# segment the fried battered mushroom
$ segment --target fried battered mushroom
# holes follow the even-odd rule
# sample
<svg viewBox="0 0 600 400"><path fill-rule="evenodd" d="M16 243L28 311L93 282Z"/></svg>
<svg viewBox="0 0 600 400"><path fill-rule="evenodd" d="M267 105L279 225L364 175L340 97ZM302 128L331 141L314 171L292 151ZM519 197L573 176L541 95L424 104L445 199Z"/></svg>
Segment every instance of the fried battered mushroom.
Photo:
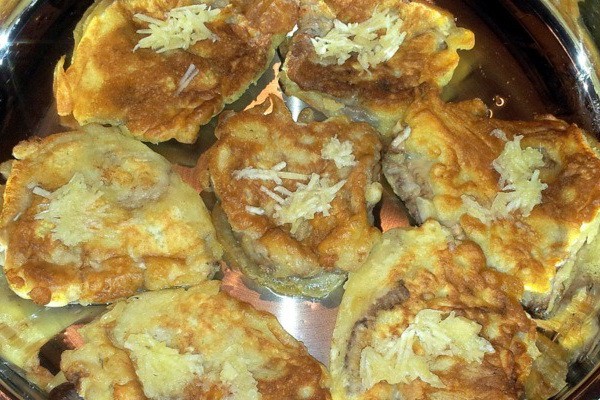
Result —
<svg viewBox="0 0 600 400"><path fill-rule="evenodd" d="M16 158L7 182L0 222L0 239L5 252L4 272L12 290L20 296L48 306L62 306L72 302L84 304L110 302L130 296L139 290L192 285L212 277L217 269L222 252L207 210L197 192L183 181L172 169L168 161L138 141L123 136L115 129L89 127L88 132L67 132L21 142L12 151Z"/></svg>
<svg viewBox="0 0 600 400"><path fill-rule="evenodd" d="M76 44L70 64L65 72L65 57L56 66L54 88L58 111L61 116L72 115L79 124L97 123L117 126L125 133L141 140L155 143L173 139L185 143L193 143L197 138L200 126L206 124L228 104L238 99L251 84L256 81L268 66L279 43L296 22L297 5L294 0L193 1L189 0L98 0L79 23L75 33ZM155 30L158 39L151 38L145 30ZM167 17L174 9L179 19ZM165 32L160 28L163 24L172 26ZM201 17L191 17L197 12Z"/></svg>
<svg viewBox="0 0 600 400"><path fill-rule="evenodd" d="M413 89L425 83L439 87L446 86L459 62L458 49L471 49L474 45L474 35L470 30L456 27L453 15L428 1L374 0L355 2L344 0L302 0L299 27L295 33L280 76L280 81L287 94L298 97L313 107L329 116L344 114L371 123L383 136L384 142L389 142L394 134L397 123L402 120L407 107L414 98Z"/></svg>
<svg viewBox="0 0 600 400"><path fill-rule="evenodd" d="M533 362L539 353L535 346L536 334L535 324L525 313L517 300L522 288L516 279L485 267L484 253L472 242L456 242L448 230L430 220L419 228L393 229L384 233L361 268L349 274L334 330L330 364L333 399L403 399L516 399L521 397Z"/></svg>
<svg viewBox="0 0 600 400"><path fill-rule="evenodd" d="M309 355L305 347L284 331L273 315L262 312L219 291L219 284L213 280L188 289L170 289L145 293L116 304L102 317L80 329L84 342L83 347L63 354L61 365L66 377L77 386L79 394L85 399L101 400L120 399L239 399L248 400L289 399L324 400L332 398L326 386L328 375L324 367Z"/></svg>
<svg viewBox="0 0 600 400"><path fill-rule="evenodd" d="M379 170L378 164L381 146L374 130L365 123L352 123L343 117L307 124L296 124L282 101L272 97L273 112L266 113L269 102L246 111L222 117L216 131L219 139L205 157L213 189L220 202L221 211L213 212L219 237L225 244L225 259L258 282L281 293L320 297L325 296L345 279L346 272L355 269L363 262L380 233L372 224L372 208L381 198L381 186L378 182Z"/></svg>
<svg viewBox="0 0 600 400"><path fill-rule="evenodd" d="M550 117L529 121L505 121L488 118L486 108L480 100L444 104L436 93L426 92L412 104L406 115L406 128L392 143L383 161L384 173L394 190L404 201L413 217L419 222L433 218L472 240L482 247L490 266L519 278L525 286L523 302L535 314L544 317L550 315L570 276L578 251L597 234L600 221L600 159L592 147L592 139L576 126Z"/></svg>

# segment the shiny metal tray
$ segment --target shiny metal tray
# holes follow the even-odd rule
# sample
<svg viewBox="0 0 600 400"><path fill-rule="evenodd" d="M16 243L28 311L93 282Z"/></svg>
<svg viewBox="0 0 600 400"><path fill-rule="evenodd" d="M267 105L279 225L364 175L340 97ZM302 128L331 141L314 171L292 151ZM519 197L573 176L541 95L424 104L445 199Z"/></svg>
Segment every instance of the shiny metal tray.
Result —
<svg viewBox="0 0 600 400"><path fill-rule="evenodd" d="M444 94L447 100L462 100L479 97L488 105L496 117L508 119L530 119L537 114L553 114L600 135L600 85L596 68L597 52L593 44L594 25L587 30L577 23L586 19L573 13L580 9L600 13L600 2L575 3L566 16L549 1L465 0L438 0L438 4L455 14L458 25L474 30L477 44L472 51L461 53L461 62ZM12 147L21 140L34 135L40 136L62 131L52 99L52 71L58 58L72 49L72 30L91 0L49 0L17 1L0 0L0 18L4 18L0 38L0 161L10 158ZM312 355L327 366L332 331L341 294L341 289L321 301L280 296L247 280L237 272L226 269L222 275L223 286L229 293L275 315L286 330L306 345ZM201 129L200 140L192 146L169 142L151 147L178 165L177 169L188 182L194 185L194 166L199 155L213 143L215 120ZM599 370L600 355L592 354L570 368L568 388L556 397L561 399L596 398L600 397ZM17 376L5 363L0 362L0 399L42 399L46 397ZM277 76L280 63L278 58L256 85L229 109L242 110L265 98L267 93L278 93ZM383 230L409 224L401 202L388 190L377 209L379 225ZM300 100L283 96L295 118L305 106ZM40 308L35 319L54 318L47 310ZM76 307L69 307L65 312L78 312Z"/></svg>

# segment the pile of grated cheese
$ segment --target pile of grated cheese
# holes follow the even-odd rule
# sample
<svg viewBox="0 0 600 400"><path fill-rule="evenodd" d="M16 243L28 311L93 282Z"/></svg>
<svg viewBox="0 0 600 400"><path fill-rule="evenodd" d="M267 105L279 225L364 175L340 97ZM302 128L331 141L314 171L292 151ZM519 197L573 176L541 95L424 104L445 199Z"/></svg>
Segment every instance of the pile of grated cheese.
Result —
<svg viewBox="0 0 600 400"><path fill-rule="evenodd" d="M214 42L218 37L206 27L206 23L215 20L220 13L220 9L212 9L204 4L199 4L174 8L167 12L165 20L161 20L139 13L133 15L136 19L149 24L147 29L141 29L136 32L147 36L139 40L133 50L134 51L140 48L149 48L159 53L170 50L181 49L187 49L191 46L200 41L209 39Z"/></svg>
<svg viewBox="0 0 600 400"><path fill-rule="evenodd" d="M397 52L405 37L407 32L401 32L403 22L398 15L389 10L381 11L376 9L370 18L360 23L344 23L336 19L334 21L334 27L324 36L310 39L322 64L332 64L336 61L339 66L350 58L352 54L357 54L357 59L360 65L364 70L389 60Z"/></svg>
<svg viewBox="0 0 600 400"><path fill-rule="evenodd" d="M321 157L326 160L332 160L338 169L345 167L357 165L353 152L353 144L349 141L340 142L336 135L328 141L323 147L321 153Z"/></svg>
<svg viewBox="0 0 600 400"><path fill-rule="evenodd" d="M269 169L260 169L249 167L234 171L233 176L238 179L271 180L278 185L272 190L261 184L260 190L275 202L273 217L279 225L291 224L291 233L295 234L304 220L313 219L318 212L328 217L331 207L331 203L347 180L342 180L329 187L326 179L315 173L308 175L291 172L283 171L288 163L282 162ZM303 181L309 181L305 184L297 182L295 191L290 191L282 185L284 179ZM264 215L265 211L262 207L246 206L246 212L257 215Z"/></svg>
<svg viewBox="0 0 600 400"><path fill-rule="evenodd" d="M106 217L106 210L109 206L101 200L102 194L98 187L87 185L82 174L76 172L69 182L53 192L49 192L39 187L33 187L33 193L46 198L49 202L40 204L40 211L35 215L35 219L47 222L53 225L51 232L54 239L59 240L67 246L74 246L92 239L101 228Z"/></svg>
<svg viewBox="0 0 600 400"><path fill-rule="evenodd" d="M495 353L494 347L485 339L479 336L482 326L475 322L463 317L457 316L452 312L443 320L444 313L440 311L431 309L423 309L416 315L415 319L399 337L394 337L375 343L374 347L366 346L361 353L360 372L363 387L367 389L382 381L386 381L390 384L409 383L418 378L434 387L443 388L444 384L436 374L432 372L432 367L438 356L445 356L458 357L470 363L481 363L486 353ZM420 351L415 351L416 346L420 347Z"/></svg>
<svg viewBox="0 0 600 400"><path fill-rule="evenodd" d="M494 220L508 217L512 213L519 210L524 217L529 216L534 207L542 202L542 192L549 186L540 180L540 168L544 165L542 153L538 150L530 147L522 149L520 144L522 136L518 135L511 141L507 141L501 154L492 163L493 168L500 174L499 185L501 191L497 193L489 209L485 208L470 196L465 195L461 197L468 213L486 224ZM496 129L491 133L495 136L507 138L505 134Z"/></svg>

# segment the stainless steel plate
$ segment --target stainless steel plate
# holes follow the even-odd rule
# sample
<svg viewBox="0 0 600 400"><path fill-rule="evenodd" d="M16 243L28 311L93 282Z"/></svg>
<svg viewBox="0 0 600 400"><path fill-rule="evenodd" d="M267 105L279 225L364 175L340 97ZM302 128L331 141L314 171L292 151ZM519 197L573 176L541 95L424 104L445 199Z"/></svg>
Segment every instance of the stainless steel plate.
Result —
<svg viewBox="0 0 600 400"><path fill-rule="evenodd" d="M549 2L538 0L523 1L491 0L441 0L437 3L455 13L457 24L475 31L476 47L471 51L461 53L462 59L453 79L443 93L448 100L461 100L478 97L486 102L496 117L508 119L529 119L538 114L550 113L575 123L596 134L600 133L600 87L596 70L592 64L593 57L581 44L581 37L575 34ZM34 0L23 5L5 24L0 34L0 161L10 158L12 147L22 139L35 135L42 136L61 131L52 98L52 71L58 58L72 49L72 29L91 2L78 0ZM327 365L332 331L341 294L341 289L320 302L277 295L248 281L237 272L226 269L222 277L224 289L233 295L275 315L286 330L305 344L313 356ZM169 142L151 147L179 165L178 169L187 181L194 185L194 168L198 156L215 141L213 133L215 120L202 128L199 141L192 146ZM591 355L570 369L570 389L560 394L559 398L598 396L594 383L597 379L596 367L600 359L597 355ZM253 105L268 93L278 92L277 74L280 63L277 59L260 81L241 99L228 108L240 110ZM378 209L379 225L384 230L409 223L397 198L388 192ZM0 364L0 383L9 398L39 399L45 398L14 375L4 364ZM295 98L284 98L296 117L305 105ZM54 316L51 311L40 308L35 323ZM0 302L11 295L0 290ZM63 312L76 313L78 307L72 307ZM589 1L582 4L589 8Z"/></svg>

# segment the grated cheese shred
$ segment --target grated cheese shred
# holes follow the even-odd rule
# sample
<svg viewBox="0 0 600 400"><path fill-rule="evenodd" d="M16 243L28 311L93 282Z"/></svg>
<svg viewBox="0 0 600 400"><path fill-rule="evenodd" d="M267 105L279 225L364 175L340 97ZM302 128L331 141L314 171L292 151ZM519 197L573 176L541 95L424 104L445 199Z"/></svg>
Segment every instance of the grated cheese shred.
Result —
<svg viewBox="0 0 600 400"><path fill-rule="evenodd" d="M233 172L234 179L245 179L273 181L280 186L283 183L283 179L296 180L302 181L311 179L309 175L283 171L281 170L287 166L286 162L282 162L269 169L263 169L251 167L246 167L241 170L237 170Z"/></svg>
<svg viewBox="0 0 600 400"><path fill-rule="evenodd" d="M502 140L505 142L508 142L508 139L505 132L500 129L496 128L497 129L493 129L490 133L490 135Z"/></svg>
<svg viewBox="0 0 600 400"><path fill-rule="evenodd" d="M36 186L32 188L32 192L37 195L48 199L49 198L51 197L51 192L48 191L38 186Z"/></svg>
<svg viewBox="0 0 600 400"><path fill-rule="evenodd" d="M444 384L431 368L439 356L458 357L468 362L481 363L486 353L495 353L494 347L484 338L478 335L483 327L475 322L460 316L456 316L453 310L445 319L442 311L430 309L424 309L417 314L414 321L402 333L399 337L393 337L364 348L361 354L360 373L363 387L367 389L373 387L377 382L386 381L390 384L409 383L414 380L419 379L433 387L444 388Z"/></svg>
<svg viewBox="0 0 600 400"><path fill-rule="evenodd" d="M287 196L293 195L291 194L294 192L292 192L286 188L282 186L276 186L274 189L274 191L284 195Z"/></svg>
<svg viewBox="0 0 600 400"><path fill-rule="evenodd" d="M412 131L411 127L410 126L406 126L399 135L395 137L391 143L391 147L396 149L400 149L402 144L408 139Z"/></svg>
<svg viewBox="0 0 600 400"><path fill-rule="evenodd" d="M84 176L76 172L69 182L53 192L49 192L41 188L33 188L33 192L46 198L49 202L40 204L40 211L35 215L35 219L47 222L53 225L52 236L67 246L73 246L92 239L96 233L102 226L108 206L101 200L102 194L98 187L91 187L86 184Z"/></svg>
<svg viewBox="0 0 600 400"><path fill-rule="evenodd" d="M284 204L285 200L280 196L263 185L263 186L260 187L260 190L273 200L277 202L279 204Z"/></svg>
<svg viewBox="0 0 600 400"><path fill-rule="evenodd" d="M461 197L468 213L486 224L496 219L506 218L515 211L520 211L523 216L529 216L534 207L542 202L542 192L549 186L540 180L540 168L544 165L542 153L538 150L530 147L522 149L520 143L523 137L517 134L512 141L507 141L501 154L492 163L493 168L500 174L499 183L500 191L496 195L489 209L485 208L472 197L465 195ZM501 131L496 129L491 133L497 137L502 138L507 136Z"/></svg>
<svg viewBox="0 0 600 400"><path fill-rule="evenodd" d="M245 209L248 213L256 215L263 215L265 214L265 210L262 208L254 206L247 206L249 205L245 206Z"/></svg>
<svg viewBox="0 0 600 400"><path fill-rule="evenodd" d="M190 65L180 80L178 86L177 90L175 94L177 96L181 94L189 85L194 78L198 75L199 71L195 65L194 64L190 64Z"/></svg>
<svg viewBox="0 0 600 400"><path fill-rule="evenodd" d="M140 13L135 14L134 18L147 23L149 28L137 30L137 34L148 35L139 40L133 50L134 51L140 48L149 48L159 53L170 50L183 49L185 50L199 41L206 40L216 41L218 37L206 27L206 23L215 20L220 13L220 9L212 9L204 4L198 4L174 8L167 12L164 20L157 19Z"/></svg>
<svg viewBox="0 0 600 400"><path fill-rule="evenodd" d="M336 63L340 66L355 53L360 66L365 70L389 60L397 52L405 37L407 32L401 32L403 22L398 15L389 10L383 11L376 9L371 17L363 22L346 24L335 18L333 28L323 37L310 38L321 63L326 65Z"/></svg>
<svg viewBox="0 0 600 400"><path fill-rule="evenodd" d="M321 153L321 157L326 160L333 160L337 168L350 167L356 165L357 163L354 156L352 143L349 141L340 142L337 136L330 139L323 147Z"/></svg>

